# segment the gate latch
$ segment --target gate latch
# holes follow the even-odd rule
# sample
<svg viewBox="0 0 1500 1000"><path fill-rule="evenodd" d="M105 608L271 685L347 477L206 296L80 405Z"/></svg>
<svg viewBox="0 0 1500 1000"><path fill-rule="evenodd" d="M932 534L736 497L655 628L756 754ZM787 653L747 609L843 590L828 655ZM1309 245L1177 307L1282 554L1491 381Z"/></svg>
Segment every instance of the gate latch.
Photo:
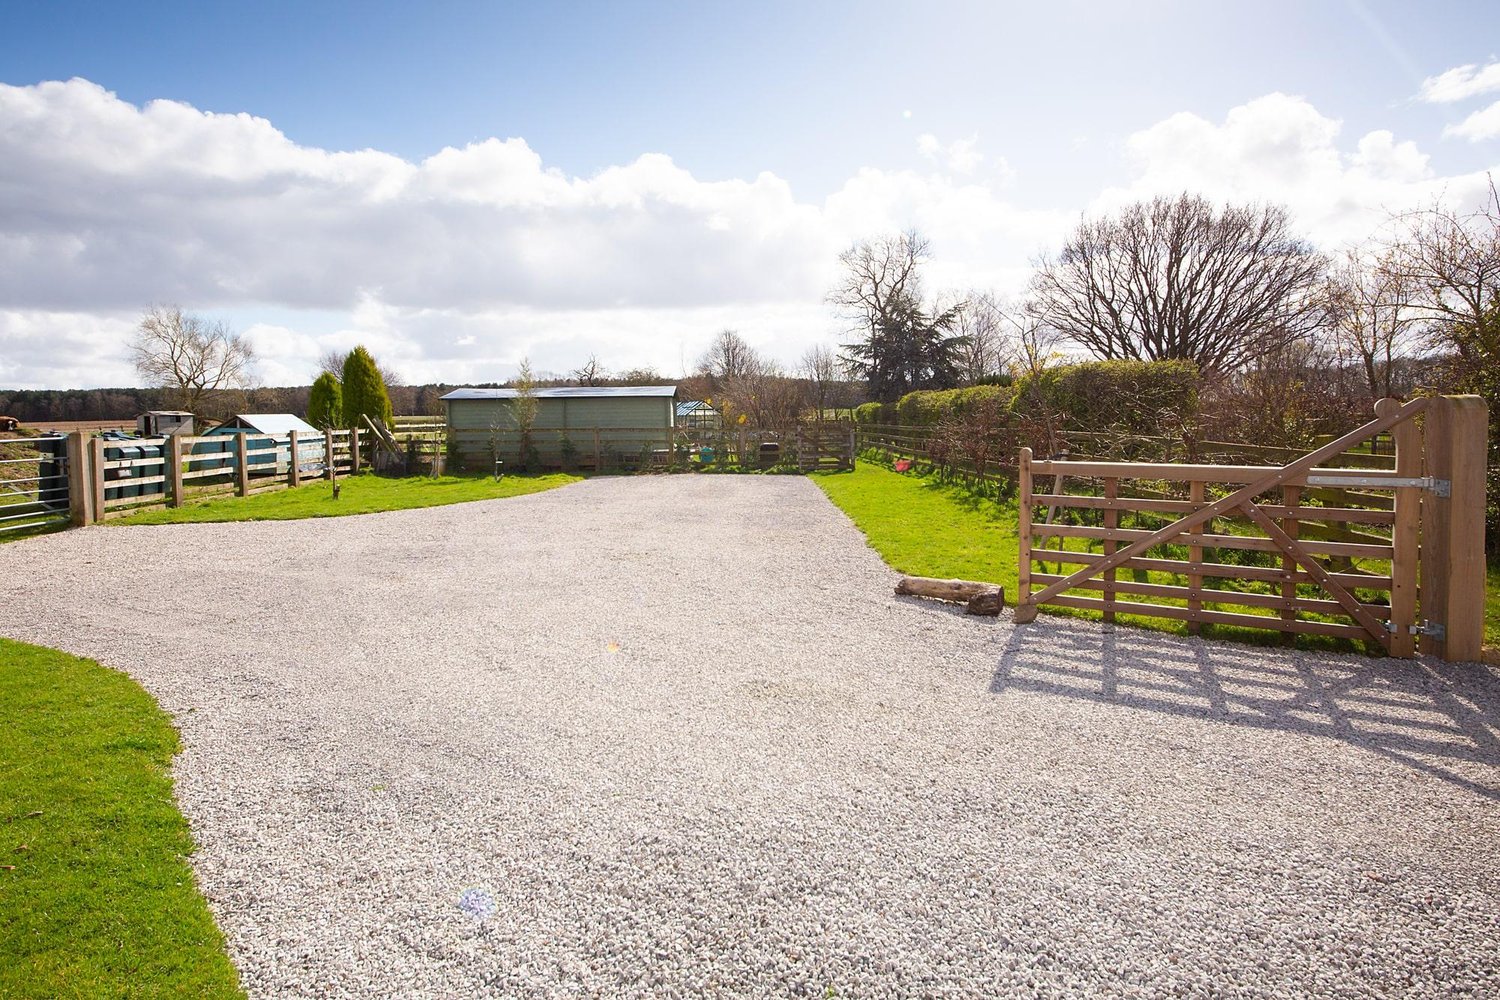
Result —
<svg viewBox="0 0 1500 1000"><path fill-rule="evenodd" d="M1439 642L1446 641L1446 626L1442 623L1424 619L1420 624L1409 625L1405 628L1410 634L1415 636L1422 635L1430 637ZM1400 629L1393 623L1387 622L1386 627L1389 632L1395 633Z"/></svg>

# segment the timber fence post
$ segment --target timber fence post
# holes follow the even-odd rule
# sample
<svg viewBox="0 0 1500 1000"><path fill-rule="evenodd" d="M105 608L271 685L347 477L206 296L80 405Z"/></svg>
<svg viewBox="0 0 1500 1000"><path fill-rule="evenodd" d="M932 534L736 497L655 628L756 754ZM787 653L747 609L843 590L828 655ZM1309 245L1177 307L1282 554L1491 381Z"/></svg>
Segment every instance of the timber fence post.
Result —
<svg viewBox="0 0 1500 1000"><path fill-rule="evenodd" d="M1442 635L1422 634L1421 651L1452 661L1478 660L1481 656L1485 591L1484 522L1488 410L1484 399L1476 394L1435 398L1427 413L1426 438L1427 475L1439 482L1448 481L1447 496L1439 489L1422 498L1422 540L1421 615L1429 623L1442 626Z"/></svg>
<svg viewBox="0 0 1500 1000"><path fill-rule="evenodd" d="M169 491L168 502L171 507L181 507L184 499L183 457L183 447L181 435L173 434L167 438L167 484Z"/></svg>
<svg viewBox="0 0 1500 1000"><path fill-rule="evenodd" d="M234 435L235 441L236 485L236 493L242 497L248 495L249 486L248 451L247 434L242 432Z"/></svg>
<svg viewBox="0 0 1500 1000"><path fill-rule="evenodd" d="M68 475L70 522L73 527L82 527L93 523L92 496L92 477L90 473L91 450L83 432L76 431L69 434L66 441Z"/></svg>
<svg viewBox="0 0 1500 1000"><path fill-rule="evenodd" d="M295 487L300 485L300 462L298 432L294 429L288 432L289 458L288 482L290 486Z"/></svg>
<svg viewBox="0 0 1500 1000"><path fill-rule="evenodd" d="M1415 628L1419 623L1417 616L1420 508L1422 503L1422 489L1411 487L1394 490L1394 521L1392 529L1392 584L1390 596L1391 656L1409 658L1414 654L1416 646ZM1395 473L1398 477L1418 478L1423 475L1423 433L1414 420L1408 420L1392 428L1395 456ZM1399 406L1395 399L1382 399L1376 403L1375 412L1382 416Z"/></svg>
<svg viewBox="0 0 1500 1000"><path fill-rule="evenodd" d="M1013 615L1015 623L1026 623L1034 620L1038 610L1030 601L1031 585L1032 513L1032 475L1031 471L1032 449L1023 446L1018 454L1018 587L1017 602Z"/></svg>
<svg viewBox="0 0 1500 1000"><path fill-rule="evenodd" d="M105 442L102 438L94 437L89 442L89 458L88 465L89 473L90 519L95 522L104 520L105 506Z"/></svg>
<svg viewBox="0 0 1500 1000"><path fill-rule="evenodd" d="M336 466L333 432L331 428L325 428L324 437L324 461L326 477L330 482L336 480Z"/></svg>

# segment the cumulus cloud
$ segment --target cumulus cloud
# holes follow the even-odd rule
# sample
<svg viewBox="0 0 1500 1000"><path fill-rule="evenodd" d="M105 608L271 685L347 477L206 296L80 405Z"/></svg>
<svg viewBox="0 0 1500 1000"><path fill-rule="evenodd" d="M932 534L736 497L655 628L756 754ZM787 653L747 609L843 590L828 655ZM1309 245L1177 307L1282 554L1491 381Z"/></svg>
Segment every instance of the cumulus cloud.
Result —
<svg viewBox="0 0 1500 1000"><path fill-rule="evenodd" d="M1480 199L1488 185L1484 172L1440 178L1415 143L1385 130L1372 131L1355 140L1351 148L1341 140L1342 122L1324 115L1303 98L1275 92L1230 110L1218 124L1196 115L1181 113L1129 136L1125 150L1136 171L1132 183L1110 188L1095 202L1095 209L1108 209L1141 197L1191 190L1219 200L1280 202L1290 206L1302 230L1327 247L1366 237L1382 225L1390 213L1443 197L1461 205Z"/></svg>
<svg viewBox="0 0 1500 1000"><path fill-rule="evenodd" d="M976 134L945 144L941 143L936 136L930 133L924 133L918 137L918 149L922 155L943 169L960 174L972 174L984 160L984 155L977 150L978 138Z"/></svg>
<svg viewBox="0 0 1500 1000"><path fill-rule="evenodd" d="M839 324L824 302L839 251L858 238L915 226L931 237L938 255L927 275L930 287L1022 288L1034 253L1057 244L1078 214L1010 196L1003 159L981 157L975 136L945 144L929 134L918 141L939 171L861 169L821 202L798 201L785 180L767 172L748 179L702 181L659 152L579 178L549 167L523 138L491 138L412 162L377 150L333 151L297 145L263 118L203 112L172 100L134 106L87 80L0 87L0 387L129 384L124 344L144 305L171 301L240 326L260 351L260 378L267 384L307 383L322 352L364 343L409 380L483 381L507 377L523 355L541 369L566 373L591 353L615 368L651 365L670 375L692 362L716 330L729 325L784 362L839 336ZM1344 141L1340 124L1301 99L1275 93L1230 110L1221 123L1184 113L1142 129L1125 142L1129 175L1088 204L1099 211L1151 193L1196 190L1217 198L1278 200L1291 204L1310 235L1323 242L1367 234L1385 215L1443 192L1463 199L1476 177L1440 178L1415 144L1382 130Z"/></svg>
<svg viewBox="0 0 1500 1000"><path fill-rule="evenodd" d="M1424 79L1419 89L1418 98L1429 103L1452 103L1489 92L1500 90L1500 62L1490 62L1483 66L1469 64L1452 68L1440 74Z"/></svg>
<svg viewBox="0 0 1500 1000"><path fill-rule="evenodd" d="M1475 141L1500 137L1500 100L1485 108L1472 113L1461 122L1444 128L1444 136L1455 136Z"/></svg>

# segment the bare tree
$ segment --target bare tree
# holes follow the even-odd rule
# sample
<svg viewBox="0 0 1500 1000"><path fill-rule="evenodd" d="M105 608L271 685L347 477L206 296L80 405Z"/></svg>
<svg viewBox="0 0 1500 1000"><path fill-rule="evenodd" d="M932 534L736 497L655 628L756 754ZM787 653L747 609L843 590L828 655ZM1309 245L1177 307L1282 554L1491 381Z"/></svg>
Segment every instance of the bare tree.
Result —
<svg viewBox="0 0 1500 1000"><path fill-rule="evenodd" d="M326 373L332 374L337 378L342 378L344 365L351 352L331 349L324 352L319 358L319 374ZM394 370L383 364L379 364L378 369L381 379L388 389L406 384Z"/></svg>
<svg viewBox="0 0 1500 1000"><path fill-rule="evenodd" d="M1201 197L1184 194L1174 199L1158 198L1126 207L1118 216L1082 221L1056 256L1043 256L1032 282L1032 298L1045 320L1067 337L1102 359L1191 360L1208 372L1233 370L1258 356L1304 337L1323 323L1324 313L1318 290L1328 264L1308 243L1292 234L1288 210L1275 205L1229 205L1219 209Z"/></svg>
<svg viewBox="0 0 1500 1000"><path fill-rule="evenodd" d="M130 345L131 358L137 372L148 384L168 390L183 409L197 412L207 392L226 388L249 388L252 380L251 367L256 356L250 343L221 322L210 323L199 317L183 313L178 306L153 306L146 310Z"/></svg>
<svg viewBox="0 0 1500 1000"><path fill-rule="evenodd" d="M1415 283L1395 265L1389 253L1373 259L1367 251L1352 248L1326 281L1332 347L1339 362L1357 367L1363 376L1371 400L1394 395L1393 385L1399 363L1411 353L1420 318L1414 299Z"/></svg>
<svg viewBox="0 0 1500 1000"><path fill-rule="evenodd" d="M840 379L841 367L835 352L826 345L818 344L808 349L804 354L799 365L799 374L807 383L808 403L814 408L817 421L823 420L825 408L835 404L836 392Z"/></svg>
<svg viewBox="0 0 1500 1000"><path fill-rule="evenodd" d="M866 336L877 336L883 326L890 326L902 311L921 300L920 267L930 256L930 242L914 229L901 233L858 242L839 255L842 277L828 295L828 301L840 309L851 324L851 331Z"/></svg>
<svg viewBox="0 0 1500 1000"><path fill-rule="evenodd" d="M1008 335L1005 308L993 291L972 290L961 297L962 308L958 312L954 330L964 340L958 349L963 378L966 382L976 383L1006 371L1015 356L1015 346Z"/></svg>
<svg viewBox="0 0 1500 1000"><path fill-rule="evenodd" d="M581 386L600 386L608 376L608 372L603 368L596 355L591 354L585 364L571 373L571 378Z"/></svg>
<svg viewBox="0 0 1500 1000"><path fill-rule="evenodd" d="M714 384L720 386L731 383L752 373L762 362L753 347L735 330L725 329L718 333L699 361L699 371L710 378Z"/></svg>
<svg viewBox="0 0 1500 1000"><path fill-rule="evenodd" d="M1414 305L1428 322L1428 342L1431 347L1456 354L1462 375L1479 372L1500 362L1500 331L1495 318L1500 315L1500 198L1492 179L1485 203L1468 212L1437 202L1427 208L1396 217L1396 234L1388 245L1388 269L1411 289Z"/></svg>

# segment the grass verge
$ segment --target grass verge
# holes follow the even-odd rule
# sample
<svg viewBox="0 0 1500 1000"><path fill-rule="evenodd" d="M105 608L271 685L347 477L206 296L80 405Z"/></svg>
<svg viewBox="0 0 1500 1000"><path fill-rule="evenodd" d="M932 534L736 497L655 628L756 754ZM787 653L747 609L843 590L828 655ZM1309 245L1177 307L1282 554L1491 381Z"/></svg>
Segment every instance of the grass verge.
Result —
<svg viewBox="0 0 1500 1000"><path fill-rule="evenodd" d="M418 477L395 479L363 474L339 480L340 497L334 500L330 483L321 481L294 488L247 497L221 497L187 504L182 507L148 511L107 522L111 524L133 525L299 519L341 516L445 505L480 500L504 498L545 491L579 481L580 476L559 473L538 476L506 475L497 481L491 476Z"/></svg>
<svg viewBox="0 0 1500 1000"><path fill-rule="evenodd" d="M194 848L188 827L173 801L169 765L179 746L177 732L149 695L124 674L57 651L0 639L0 956L0 997L241 997L236 971L225 954L223 939L197 889L185 858Z"/></svg>
<svg viewBox="0 0 1500 1000"><path fill-rule="evenodd" d="M959 486L946 486L932 478L899 474L867 460L848 473L817 475L812 477L836 505L848 515L885 562L903 574L984 581L1004 585L1008 600L1015 600L1018 557L1016 508L1014 500L981 499ZM1500 566L1489 569L1486 614L1486 643L1500 647ZM1219 625L1205 625L1202 634L1260 645L1278 644L1282 639L1277 633ZM1121 623L1180 635L1187 632L1183 622L1139 615L1120 614ZM1317 636L1297 636L1298 647L1347 651L1358 648L1348 641ZM1049 608L1050 613L1097 619L1096 613Z"/></svg>

